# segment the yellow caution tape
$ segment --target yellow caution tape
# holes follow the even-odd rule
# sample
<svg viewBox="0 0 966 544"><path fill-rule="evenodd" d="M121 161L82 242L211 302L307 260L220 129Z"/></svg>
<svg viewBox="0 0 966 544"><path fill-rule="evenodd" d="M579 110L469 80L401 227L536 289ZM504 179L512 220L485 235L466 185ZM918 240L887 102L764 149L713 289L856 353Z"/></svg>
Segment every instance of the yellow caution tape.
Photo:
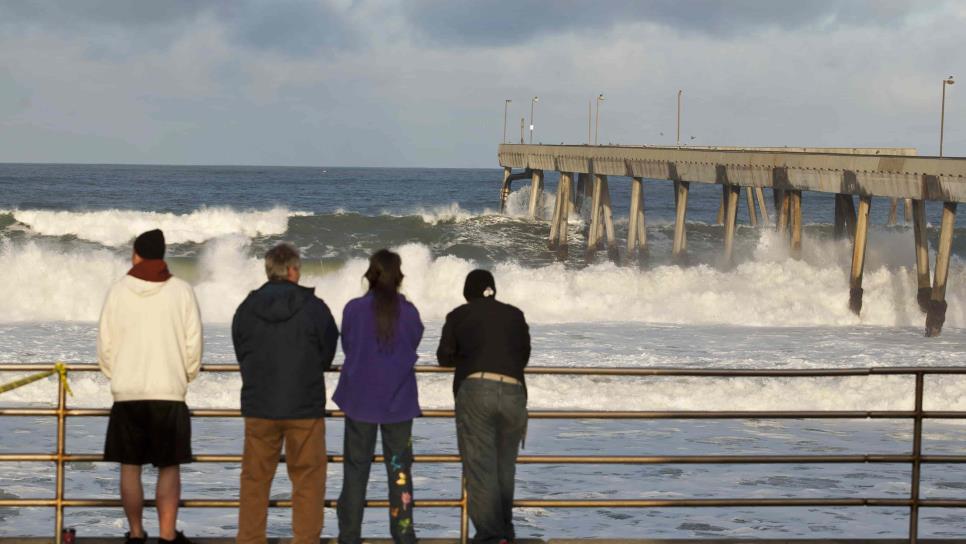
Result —
<svg viewBox="0 0 966 544"><path fill-rule="evenodd" d="M62 362L59 361L55 363L55 369L58 373L60 382L66 391L67 395L73 396L67 377L67 366Z"/></svg>
<svg viewBox="0 0 966 544"><path fill-rule="evenodd" d="M67 366L61 362L57 362L52 370L42 372L28 376L0 386L0 393L4 393L43 379L54 374L58 374L59 380L69 395L73 396L67 378Z"/></svg>

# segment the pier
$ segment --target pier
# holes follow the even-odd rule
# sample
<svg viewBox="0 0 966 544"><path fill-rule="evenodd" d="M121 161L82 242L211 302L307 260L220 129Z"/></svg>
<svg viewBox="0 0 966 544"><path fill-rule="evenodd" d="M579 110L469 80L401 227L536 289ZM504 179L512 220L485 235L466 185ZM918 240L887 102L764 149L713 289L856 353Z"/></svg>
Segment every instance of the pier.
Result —
<svg viewBox="0 0 966 544"><path fill-rule="evenodd" d="M664 180L674 182L675 216L672 261L683 264L686 258L688 196L691 183L717 184L722 187L722 199L716 222L724 228L722 267L734 266L734 236L741 194L745 193L750 224L769 224L764 188L772 189L776 229L787 236L791 257L800 259L802 244L802 192L808 191L834 194L835 235L852 239L853 247L850 274L849 308L857 315L861 313L863 293L862 282L872 197L891 198L890 221L894 222L900 200L913 223L917 277L917 302L926 315L925 336L939 336L945 320L947 305L945 296L958 202L966 200L966 158L917 156L913 148L773 148L610 146L500 144L497 154L504 171L500 205L504 208L514 180L530 179L529 216L540 220L538 204L543 190L544 171L555 171L560 173L555 210L551 219L549 248L564 257L567 250L567 223L570 213L579 213L589 199L590 223L586 239L587 260L603 247L615 262L621 258L613 222L608 176L630 177L631 191L626 256L646 250L644 180ZM939 241L931 278L926 235L925 201L943 202Z"/></svg>

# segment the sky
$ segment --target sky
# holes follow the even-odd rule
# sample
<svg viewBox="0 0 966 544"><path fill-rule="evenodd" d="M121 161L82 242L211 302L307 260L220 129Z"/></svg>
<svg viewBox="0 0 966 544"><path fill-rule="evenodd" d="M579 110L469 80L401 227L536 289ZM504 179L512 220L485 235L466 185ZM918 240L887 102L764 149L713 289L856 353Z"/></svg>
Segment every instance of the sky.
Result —
<svg viewBox="0 0 966 544"><path fill-rule="evenodd" d="M922 155L938 154L942 79L960 75L962 83L947 88L945 155L966 155L966 1L823 0L614 0L597 2L569 0L211 0L0 0L0 162L30 162L440 167L496 167L508 98L508 139L519 142L521 119L528 125L533 105L534 142L580 144L588 142L588 105L601 93L599 143L661 145L675 142L677 92L682 89L682 141L695 145L916 147Z"/></svg>

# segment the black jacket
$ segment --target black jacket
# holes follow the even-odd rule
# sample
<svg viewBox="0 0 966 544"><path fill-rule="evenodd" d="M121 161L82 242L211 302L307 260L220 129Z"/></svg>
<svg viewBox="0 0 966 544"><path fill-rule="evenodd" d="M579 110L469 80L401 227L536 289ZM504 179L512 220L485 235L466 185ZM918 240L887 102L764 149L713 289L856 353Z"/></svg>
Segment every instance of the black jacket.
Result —
<svg viewBox="0 0 966 544"><path fill-rule="evenodd" d="M242 416L273 419L323 418L326 398L323 371L331 368L339 334L330 310L325 303L314 295L314 289L300 286L287 281L270 281L248 295L236 311L232 324L232 338L242 377L241 408Z"/></svg>
<svg viewBox="0 0 966 544"><path fill-rule="evenodd" d="M441 366L455 367L453 390L455 396L464 378L471 374L482 371L498 373L513 377L524 383L524 369L528 362L531 351L529 329L522 311L511 305L497 301L491 297L476 298L447 314L436 356Z"/></svg>

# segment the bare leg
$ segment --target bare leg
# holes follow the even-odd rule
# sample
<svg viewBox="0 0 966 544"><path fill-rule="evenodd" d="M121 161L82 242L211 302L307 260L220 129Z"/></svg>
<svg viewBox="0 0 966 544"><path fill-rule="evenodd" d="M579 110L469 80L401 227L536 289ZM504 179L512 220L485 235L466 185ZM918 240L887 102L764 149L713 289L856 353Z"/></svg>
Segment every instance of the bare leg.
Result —
<svg viewBox="0 0 966 544"><path fill-rule="evenodd" d="M128 520L131 537L139 538L145 536L142 521L144 499L141 478L142 467L139 465L121 464L120 479L121 499L124 512Z"/></svg>
<svg viewBox="0 0 966 544"><path fill-rule="evenodd" d="M158 468L158 477L156 491L156 501L159 524L159 537L166 540L174 539L176 535L177 514L180 498L181 489L180 470L180 465Z"/></svg>

